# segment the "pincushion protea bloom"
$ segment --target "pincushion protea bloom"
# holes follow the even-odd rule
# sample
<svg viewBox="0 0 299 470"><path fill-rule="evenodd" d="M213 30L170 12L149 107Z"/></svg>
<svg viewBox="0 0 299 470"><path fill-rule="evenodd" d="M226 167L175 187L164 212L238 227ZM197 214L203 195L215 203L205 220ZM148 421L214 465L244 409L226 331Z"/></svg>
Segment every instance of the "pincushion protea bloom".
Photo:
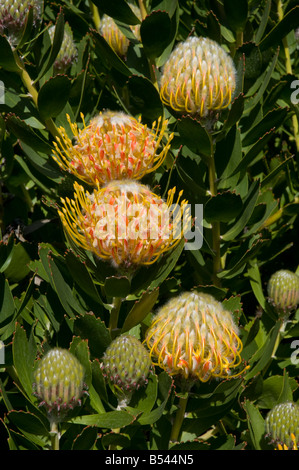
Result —
<svg viewBox="0 0 299 470"><path fill-rule="evenodd" d="M219 111L227 107L231 103L236 87L236 73L233 60L218 43L208 38L193 36L178 44L165 64L162 73L160 84L160 94L162 101L176 111L184 113L196 114L202 117L206 117L210 111Z"/></svg>
<svg viewBox="0 0 299 470"><path fill-rule="evenodd" d="M208 294L193 292L186 292L169 300L158 312L147 331L145 341L149 349L153 362L171 375L179 375L185 379L192 380L198 379L203 382L215 377L224 378L231 376L231 369L237 368L241 363L242 343L238 335L238 329L230 312L225 310L221 303Z"/></svg>
<svg viewBox="0 0 299 470"><path fill-rule="evenodd" d="M83 130L79 130L76 124L71 122L70 117L67 116L73 135L76 141L74 145L63 126L59 128L60 136L55 143L54 158L62 169L69 171L87 183L95 185L105 183L112 180L128 179L140 179L147 173L155 170L163 161L168 151L173 134L169 136L167 143L159 154L159 148L167 126L167 121L162 122L161 118L154 122L151 129L141 123L141 119L136 119L122 112L105 111L90 121L90 125L86 126L83 115L81 114L84 125Z"/></svg>
<svg viewBox="0 0 299 470"><path fill-rule="evenodd" d="M117 55L123 58L126 56L129 47L130 41L122 32L112 18L105 14L104 14L101 20L100 32L104 38ZM135 35L137 39L140 39L140 24L136 24L138 25L131 26L131 30ZM130 7L137 18L141 20L141 16L140 11L138 7L130 3Z"/></svg>
<svg viewBox="0 0 299 470"><path fill-rule="evenodd" d="M21 38L25 27L26 21L30 8L33 8L33 26L37 25L41 19L43 8L43 0L0 0L0 35L6 35L11 45L16 45Z"/></svg>
<svg viewBox="0 0 299 470"><path fill-rule="evenodd" d="M288 270L282 269L277 271L271 276L267 286L269 301L277 310L283 314L286 314L292 310L296 308L299 303L299 276Z"/></svg>
<svg viewBox="0 0 299 470"><path fill-rule="evenodd" d="M290 401L283 403L277 404L268 414L265 421L266 435L271 439L271 443L273 443L278 450L298 450L299 440L299 405Z"/></svg>
<svg viewBox="0 0 299 470"><path fill-rule="evenodd" d="M66 73L69 68L76 59L77 59L78 53L76 46L73 39L73 33L70 25L66 22L64 29L64 34L62 43L58 54L55 60L54 65L54 73ZM55 27L54 25L49 28L49 34L52 42L53 40L55 31Z"/></svg>
<svg viewBox="0 0 299 470"><path fill-rule="evenodd" d="M62 208L58 213L67 232L75 243L87 250L91 251L100 258L111 261L113 265L117 267L122 266L126 268L133 266L152 264L165 252L171 249L181 240L190 221L189 208L185 199L181 203L181 208L178 204L183 192L180 192L177 202L173 204L175 188L169 191L167 200L165 201L155 194L146 186L132 180L113 181L102 188L95 189L92 193L86 192L82 186L77 183L74 184L75 193L73 200L67 199L62 199Z"/></svg>
<svg viewBox="0 0 299 470"><path fill-rule="evenodd" d="M34 375L35 381L33 385L34 393L40 401L40 406L44 405L49 413L57 417L77 405L81 404L81 397L84 392L84 368L75 356L67 350L57 347L50 350L39 362Z"/></svg>

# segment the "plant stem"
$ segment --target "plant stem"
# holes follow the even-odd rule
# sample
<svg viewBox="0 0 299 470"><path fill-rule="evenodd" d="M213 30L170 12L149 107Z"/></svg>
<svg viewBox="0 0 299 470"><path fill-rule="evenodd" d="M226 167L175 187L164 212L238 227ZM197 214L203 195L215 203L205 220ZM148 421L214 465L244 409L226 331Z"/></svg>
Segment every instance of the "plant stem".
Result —
<svg viewBox="0 0 299 470"><path fill-rule="evenodd" d="M18 55L16 50L13 51L15 60L19 68L19 74L22 81L27 90L31 97L37 109L38 109L38 92L34 85L32 80L25 67L23 62ZM59 137L59 132L53 120L51 118L43 120L45 125L54 138Z"/></svg>
<svg viewBox="0 0 299 470"><path fill-rule="evenodd" d="M283 48L284 48L285 60L286 72L292 76L293 72L291 62L290 52L288 44L287 38L286 36L282 38ZM297 151L299 151L299 127L297 115L294 113L292 116L293 133L295 142L296 144ZM283 19L284 15L283 8L283 4L282 0L278 0L277 5L277 11L279 22Z"/></svg>
<svg viewBox="0 0 299 470"><path fill-rule="evenodd" d="M218 276L218 274L221 268L220 243L220 224L217 220L212 223L212 246L214 254L213 261L213 282L215 286L219 286L220 282ZM210 137L211 147L211 154L208 162L209 180L210 192L211 196L216 196L217 194L216 174L214 154L214 146L212 137L209 133Z"/></svg>
<svg viewBox="0 0 299 470"><path fill-rule="evenodd" d="M184 418L186 408L188 400L188 395L185 397L180 397L178 408L172 428L170 437L170 441L173 442L178 441L179 436Z"/></svg>
<svg viewBox="0 0 299 470"><path fill-rule="evenodd" d="M119 313L122 301L123 300L119 297L114 297L113 300L113 307L111 311L110 315L109 330L111 334L113 330L117 328Z"/></svg>
<svg viewBox="0 0 299 470"><path fill-rule="evenodd" d="M51 424L50 428L51 440L51 444L52 450L59 450L59 444L60 434L58 429L58 425L56 421L52 421Z"/></svg>

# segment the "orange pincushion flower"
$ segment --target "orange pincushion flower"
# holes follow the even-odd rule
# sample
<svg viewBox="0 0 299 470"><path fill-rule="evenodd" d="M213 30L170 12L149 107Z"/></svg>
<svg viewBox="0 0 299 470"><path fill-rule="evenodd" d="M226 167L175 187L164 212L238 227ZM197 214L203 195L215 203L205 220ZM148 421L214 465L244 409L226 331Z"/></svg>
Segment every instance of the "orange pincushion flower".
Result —
<svg viewBox="0 0 299 470"><path fill-rule="evenodd" d="M63 126L59 128L60 135L55 143L54 158L62 169L69 171L85 182L93 185L104 184L112 180L131 179L140 179L147 173L155 170L163 161L169 149L172 135L169 136L168 141L159 154L159 148L167 126L167 121L163 121L159 118L150 129L138 120L122 112L106 111L93 118L88 126L85 125L84 118L81 114L84 126L82 130L79 130L76 123L72 123L68 114L67 118L76 141L74 145Z"/></svg>
<svg viewBox="0 0 299 470"><path fill-rule="evenodd" d="M187 292L169 300L158 312L147 332L145 341L149 349L154 363L172 375L179 375L191 380L198 379L203 382L207 382L210 378L226 378L230 376L232 370L241 364L241 353L243 346L238 334L238 328L235 323L231 312L225 310L220 302L216 301L211 295L194 292Z"/></svg>
<svg viewBox="0 0 299 470"><path fill-rule="evenodd" d="M87 250L91 251L100 258L111 261L113 265L117 267L122 266L127 268L136 265L145 265L154 263L163 253L171 249L182 239L185 228L190 220L188 207L184 214L186 201L181 201L181 207L177 206L183 192L179 194L178 202L173 204L175 188L169 191L166 202L154 193L150 191L148 187L137 182L128 180L111 182L101 189L96 189L91 193L85 192L83 187L75 183L75 196L74 200L62 199L62 208L59 212L62 222L66 230L75 243Z"/></svg>
<svg viewBox="0 0 299 470"><path fill-rule="evenodd" d="M206 117L210 111L219 111L225 108L231 103L236 87L236 73L233 60L218 43L208 38L194 36L189 38L184 42L179 43L172 53L164 66L160 84L160 94L162 101L176 111L200 115L202 117Z"/></svg>

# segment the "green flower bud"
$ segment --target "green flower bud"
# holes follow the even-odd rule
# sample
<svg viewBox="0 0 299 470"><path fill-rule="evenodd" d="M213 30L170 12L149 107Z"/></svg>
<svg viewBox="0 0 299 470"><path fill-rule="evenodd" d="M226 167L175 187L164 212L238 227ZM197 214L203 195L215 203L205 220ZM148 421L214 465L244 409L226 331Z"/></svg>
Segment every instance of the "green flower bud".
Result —
<svg viewBox="0 0 299 470"><path fill-rule="evenodd" d="M54 74L60 73L62 74L66 73L70 66L74 63L77 58L78 52L75 44L73 38L73 33L71 28L67 22L64 28L64 35L60 50L55 60L54 65ZM52 42L54 38L55 29L54 25L49 28L49 34Z"/></svg>
<svg viewBox="0 0 299 470"><path fill-rule="evenodd" d="M107 349L103 357L102 365L103 374L111 384L115 385L117 389L119 389L125 394L129 394L137 389L141 386L147 383L147 377L149 373L151 365L151 361L148 352L138 339L130 335L121 335L113 340Z"/></svg>
<svg viewBox="0 0 299 470"><path fill-rule="evenodd" d="M272 275L269 281L267 289L268 291L269 302L280 312L286 314L292 310L296 308L299 302L299 276L292 272L288 270L279 270Z"/></svg>
<svg viewBox="0 0 299 470"><path fill-rule="evenodd" d="M40 22L43 9L43 0L0 0L0 35L6 35L11 45L16 45L21 38L25 27L26 19L31 6L33 9L33 25L36 26Z"/></svg>
<svg viewBox="0 0 299 470"><path fill-rule="evenodd" d="M53 348L40 360L34 375L35 381L33 385L34 393L38 398L40 402L40 406L44 405L49 413L60 415L62 412L67 411L77 405L81 405L81 398L84 391L84 368L75 356L66 349L58 348Z"/></svg>
<svg viewBox="0 0 299 470"><path fill-rule="evenodd" d="M290 402L286 402L276 405L268 414L265 421L266 434L277 447L279 449L297 449L299 441L299 407L296 403Z"/></svg>

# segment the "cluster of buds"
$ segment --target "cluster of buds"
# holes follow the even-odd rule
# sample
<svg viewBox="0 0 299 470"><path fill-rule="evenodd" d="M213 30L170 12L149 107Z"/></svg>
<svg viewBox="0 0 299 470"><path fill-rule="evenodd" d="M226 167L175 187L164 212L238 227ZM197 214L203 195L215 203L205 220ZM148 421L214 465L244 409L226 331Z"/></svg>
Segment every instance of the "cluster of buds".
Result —
<svg viewBox="0 0 299 470"><path fill-rule="evenodd" d="M189 38L184 42L179 43L171 54L164 66L160 82L160 95L163 102L177 112L182 113L188 113L202 117L206 117L212 113L220 111L225 108L231 103L236 87L236 70L232 59L220 45L214 41L208 38L194 36Z"/></svg>
<svg viewBox="0 0 299 470"><path fill-rule="evenodd" d="M131 180L122 181L112 181L102 188L95 189L90 193L85 191L83 187L77 183L74 184L75 194L73 199L62 199L62 207L59 214L65 229L75 243L85 249L92 252L101 259L110 260L115 267L126 270L135 266L152 264L165 252L173 248L182 238L190 223L189 207L184 199L178 207L181 191L177 203L172 204L176 188L170 190L166 201L155 194L145 185Z"/></svg>
<svg viewBox="0 0 299 470"><path fill-rule="evenodd" d="M109 383L117 387L124 394L132 392L147 384L147 378L151 368L151 361L148 352L139 340L131 335L125 334L115 338L108 347L104 354L101 365L104 377L109 381Z"/></svg>
<svg viewBox="0 0 299 470"><path fill-rule="evenodd" d="M120 29L112 18L105 14L101 19L100 32L104 38L117 55L125 59L130 43L130 41ZM132 32L139 41L140 37L140 24L131 27ZM130 4L130 7L137 18L141 19L141 14L139 8L133 4Z"/></svg>
<svg viewBox="0 0 299 470"><path fill-rule="evenodd" d="M81 405L81 398L84 392L85 385L84 382L84 368L77 358L68 350L57 347L50 350L39 362L34 375L34 382L33 386L34 394L40 402L40 406L45 406L50 417L55 420L61 419L68 411L76 406Z"/></svg>
<svg viewBox="0 0 299 470"><path fill-rule="evenodd" d="M299 301L299 276L296 274L288 270L283 269L277 271L271 276L267 286L268 296L268 300L274 307L280 315L284 316L288 316L290 312L298 307Z"/></svg>
<svg viewBox="0 0 299 470"><path fill-rule="evenodd" d="M210 295L196 292L186 292L169 300L158 312L147 331L145 340L148 347L154 364L167 371L170 375L182 377L186 380L193 381L198 379L202 382L206 382L213 378L225 378L232 377L231 370L236 368L242 363L241 354L243 346L238 334L238 328L235 323L232 313L224 309L221 303ZM238 372L233 376L238 376L242 372Z"/></svg>
<svg viewBox="0 0 299 470"><path fill-rule="evenodd" d="M64 34L62 43L58 54L56 58L53 66L54 70L54 74L62 73L63 74L67 72L70 67L75 61L77 58L78 52L75 44L73 38L73 33L71 28L67 22L64 28ZM55 30L55 26L54 25L49 28L49 33L51 41L53 42Z"/></svg>
<svg viewBox="0 0 299 470"><path fill-rule="evenodd" d="M167 121L162 122L161 118L154 122L151 129L136 119L122 112L116 112L106 111L93 118L87 127L81 114L84 126L80 131L77 125L71 122L70 117L67 116L75 143L69 137L63 127L58 128L60 136L55 143L54 158L61 168L70 172L82 180L93 185L104 184L112 180L131 179L140 179L147 173L155 170L163 161L169 149L173 135L169 135L168 142L159 153L159 148L167 126Z"/></svg>
<svg viewBox="0 0 299 470"><path fill-rule="evenodd" d="M277 404L268 414L265 421L266 435L268 437L278 450L298 450L299 440L299 405L292 402L284 402L286 403Z"/></svg>
<svg viewBox="0 0 299 470"><path fill-rule="evenodd" d="M0 34L6 36L12 46L16 46L22 36L26 23L27 17L31 7L33 10L33 25L36 26L40 22L43 10L43 0L2 0L0 3Z"/></svg>

